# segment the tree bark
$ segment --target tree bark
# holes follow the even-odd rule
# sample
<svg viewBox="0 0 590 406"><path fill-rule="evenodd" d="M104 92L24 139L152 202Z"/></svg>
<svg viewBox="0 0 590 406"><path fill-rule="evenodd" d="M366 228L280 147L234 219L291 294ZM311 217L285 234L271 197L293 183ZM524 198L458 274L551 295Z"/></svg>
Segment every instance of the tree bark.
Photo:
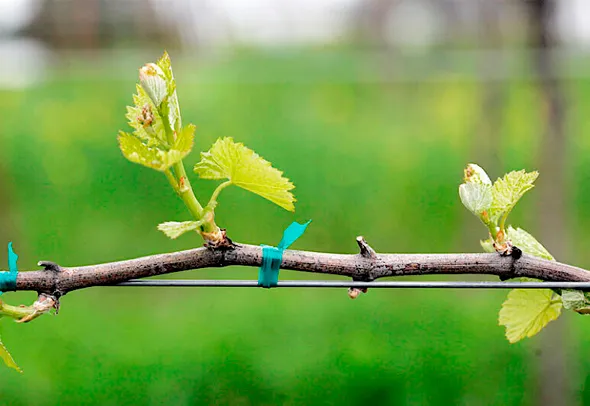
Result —
<svg viewBox="0 0 590 406"><path fill-rule="evenodd" d="M372 281L383 277L402 276L472 274L481 275L495 275L504 280L516 277L527 277L551 281L590 282L590 272L577 267L526 255L516 258L493 253L489 254L375 254L371 257L365 254L338 254L285 250L283 256L280 268L305 272L345 276L357 281ZM25 272L20 272L17 279L16 290L28 290L59 297L71 291L95 286L112 285L132 279L148 277L186 270L236 265L260 267L262 263L262 247L244 244L236 244L230 248L201 248L110 263L77 267L62 267L52 262L44 261L39 263L46 270Z"/></svg>

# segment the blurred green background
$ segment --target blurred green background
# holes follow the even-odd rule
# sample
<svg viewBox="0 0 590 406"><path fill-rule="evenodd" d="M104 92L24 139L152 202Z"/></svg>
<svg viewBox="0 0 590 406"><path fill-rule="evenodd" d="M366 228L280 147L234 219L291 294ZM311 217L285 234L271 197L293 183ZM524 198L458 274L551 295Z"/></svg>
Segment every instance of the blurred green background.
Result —
<svg viewBox="0 0 590 406"><path fill-rule="evenodd" d="M567 312L537 337L510 346L496 318L506 291L372 290L352 302L344 290L113 288L79 290L64 297L59 317L44 317L25 325L2 321L2 339L26 373L0 368L0 403L14 405L302 404L489 405L534 405L545 378L544 361L555 351L567 358L566 380L576 403L590 403L590 394L584 390L590 371L587 319ZM197 124L196 149L185 162L189 169L218 137L231 136L260 153L294 181L297 200L295 215L237 187L223 192L216 220L236 242L277 244L283 229L292 221L314 220L294 249L344 253L356 252L355 236L363 234L377 251L397 253L478 252L486 231L461 205L456 191L466 162L482 163L494 179L512 169L552 168L544 159L547 106L539 83L530 73L530 52L517 49L510 55L508 75L502 78L500 107L485 107L491 84L480 78L476 53L455 54L449 66L436 64L445 53L436 49L427 54L404 54L385 59L381 53L342 44L336 46L262 50L241 45L214 57L171 50L184 121ZM0 234L5 242L14 241L21 269L34 270L38 260L51 260L65 266L100 263L196 247L203 243L196 234L171 241L155 229L159 222L189 220L188 213L162 175L126 161L117 148L116 131L126 128L125 105L130 104L138 67L160 56L161 48L143 52L111 51L97 54L57 53L43 80L33 86L0 90ZM589 58L582 53L563 60L561 89L567 101L564 186L548 182L542 171L538 187L523 199L510 219L544 241L542 225L545 216L556 216L564 223L559 235L549 235L548 249L552 251L551 241L568 242L558 259L590 269L587 207L590 202L590 123L586 111L590 98ZM257 278L257 269L238 267L187 272L170 278ZM541 197L563 191L563 213L543 212ZM217 183L192 177L197 196L206 199ZM29 292L3 295L10 304L31 304L36 295ZM551 329L559 332L555 348L542 343ZM283 270L281 279L315 277Z"/></svg>

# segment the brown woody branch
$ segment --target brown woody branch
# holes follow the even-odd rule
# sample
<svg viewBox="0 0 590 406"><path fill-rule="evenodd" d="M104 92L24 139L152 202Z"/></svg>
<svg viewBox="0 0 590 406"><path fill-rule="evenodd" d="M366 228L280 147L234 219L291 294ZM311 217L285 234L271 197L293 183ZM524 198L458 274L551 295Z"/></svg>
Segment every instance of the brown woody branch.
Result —
<svg viewBox="0 0 590 406"><path fill-rule="evenodd" d="M376 254L360 236L357 241L361 250L360 254L337 254L288 250L284 252L281 268L296 271L345 276L354 280L371 281L379 278L397 276L470 274L499 276L503 280L515 277L527 277L550 281L590 282L590 272L578 267L525 255L517 259L509 256L502 256L498 254ZM38 264L46 270L19 273L15 290L28 290L59 297L71 291L96 286L117 284L128 280L153 276L194 269L237 265L255 267L260 267L262 258L262 247L244 244L236 244L230 248L200 248L184 251L150 256L124 261L77 267L62 267L54 263L45 261Z"/></svg>

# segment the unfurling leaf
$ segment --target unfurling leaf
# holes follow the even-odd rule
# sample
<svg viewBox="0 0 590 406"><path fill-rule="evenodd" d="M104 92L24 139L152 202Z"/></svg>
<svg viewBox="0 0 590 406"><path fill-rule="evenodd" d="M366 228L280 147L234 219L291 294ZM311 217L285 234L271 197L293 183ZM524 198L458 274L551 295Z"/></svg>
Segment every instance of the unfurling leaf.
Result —
<svg viewBox="0 0 590 406"><path fill-rule="evenodd" d="M134 134L120 132L119 139L120 148L124 156L132 162L160 171L164 171L180 161L189 154L192 148L194 140L194 132L195 128L192 124L179 131L170 150L163 149L157 146L150 146Z"/></svg>
<svg viewBox="0 0 590 406"><path fill-rule="evenodd" d="M534 187L534 182L538 176L538 171L528 173L523 170L519 171L513 171L498 179L493 185L492 192L493 196L492 209L490 214L493 221L497 221L500 217L505 216L510 212L519 200L526 192Z"/></svg>
<svg viewBox="0 0 590 406"><path fill-rule="evenodd" d="M564 308L571 310L584 315L590 314L590 293L578 290L568 289L561 289L561 300L562 298Z"/></svg>
<svg viewBox="0 0 590 406"><path fill-rule="evenodd" d="M137 94L133 95L134 106L128 106L126 117L130 126L135 129L134 135L142 140L149 146L161 146L169 147L168 141L165 128L159 112L155 107L143 88L137 84Z"/></svg>
<svg viewBox="0 0 590 406"><path fill-rule="evenodd" d="M533 236L524 230L520 228L515 229L511 226L509 226L506 231L506 237L511 241L513 245L519 248L526 254L553 261L554 257L546 250L544 246L539 243Z"/></svg>
<svg viewBox="0 0 590 406"><path fill-rule="evenodd" d="M8 367L15 369L17 371L22 373L22 371L18 365L16 363L7 349L2 342L1 340L0 342L0 357Z"/></svg>
<svg viewBox="0 0 590 406"><path fill-rule="evenodd" d="M514 343L524 338L534 336L551 321L557 319L562 311L562 299L550 289L514 289L508 295L507 299L503 304L499 314L499 324L506 326L506 336L510 343Z"/></svg>
<svg viewBox="0 0 590 406"><path fill-rule="evenodd" d="M235 143L232 138L223 138L216 141L209 151L201 154L201 161L195 165L194 171L203 179L228 179L232 184L257 194L290 211L294 211L295 198L290 191L295 187L288 179L282 176L282 172L272 167L270 163L248 148L241 143Z"/></svg>
<svg viewBox="0 0 590 406"><path fill-rule="evenodd" d="M582 291L569 289L563 289L561 292L561 296L563 303L564 308L571 310L574 310L588 306L588 301Z"/></svg>
<svg viewBox="0 0 590 406"><path fill-rule="evenodd" d="M168 94L168 86L166 82L163 70L157 65L153 63L148 63L139 70L139 78L140 84L155 106L159 109L162 102Z"/></svg>
<svg viewBox="0 0 590 406"><path fill-rule="evenodd" d="M474 183L464 183L459 186L459 195L464 206L474 214L481 218L484 211L488 211L492 204L492 186L486 184Z"/></svg>
<svg viewBox="0 0 590 406"><path fill-rule="evenodd" d="M174 239L187 232L192 231L196 231L203 223L203 221L188 221L184 222L166 222L158 225L158 229L168 236L169 238Z"/></svg>
<svg viewBox="0 0 590 406"><path fill-rule="evenodd" d="M476 164L470 163L472 164L468 164L464 171L464 179L465 183L473 183L478 184L493 185L489 177L483 168Z"/></svg>
<svg viewBox="0 0 590 406"><path fill-rule="evenodd" d="M193 129L189 127L182 129L179 105L176 90L176 86L168 54L166 52L157 63L148 63L139 70L139 82L136 93L133 98L134 106L128 106L126 116L128 123L134 130L132 135L149 148L158 149L150 152L135 143L125 140L129 144L126 149L130 150L131 160L159 170L166 169L172 161L177 161L178 152L183 152L186 148L180 148L176 143L179 137L183 140L181 133ZM163 152L170 153L165 157ZM190 139L192 147L192 133Z"/></svg>

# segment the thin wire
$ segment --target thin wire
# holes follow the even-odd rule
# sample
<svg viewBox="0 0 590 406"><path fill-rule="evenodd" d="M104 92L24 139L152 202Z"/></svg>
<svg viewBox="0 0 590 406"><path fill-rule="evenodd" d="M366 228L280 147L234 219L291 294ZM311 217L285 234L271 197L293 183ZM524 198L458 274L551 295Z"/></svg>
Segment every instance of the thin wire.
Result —
<svg viewBox="0 0 590 406"><path fill-rule="evenodd" d="M459 289L537 289L541 288L566 289L590 289L590 282L493 282L475 281L471 282L461 281L425 281L421 282L411 281L378 281L374 282L342 281L320 281L306 280L294 281L279 281L277 288L347 288L351 287L358 288L394 288ZM110 286L139 287L262 287L254 280L161 280L133 280Z"/></svg>

